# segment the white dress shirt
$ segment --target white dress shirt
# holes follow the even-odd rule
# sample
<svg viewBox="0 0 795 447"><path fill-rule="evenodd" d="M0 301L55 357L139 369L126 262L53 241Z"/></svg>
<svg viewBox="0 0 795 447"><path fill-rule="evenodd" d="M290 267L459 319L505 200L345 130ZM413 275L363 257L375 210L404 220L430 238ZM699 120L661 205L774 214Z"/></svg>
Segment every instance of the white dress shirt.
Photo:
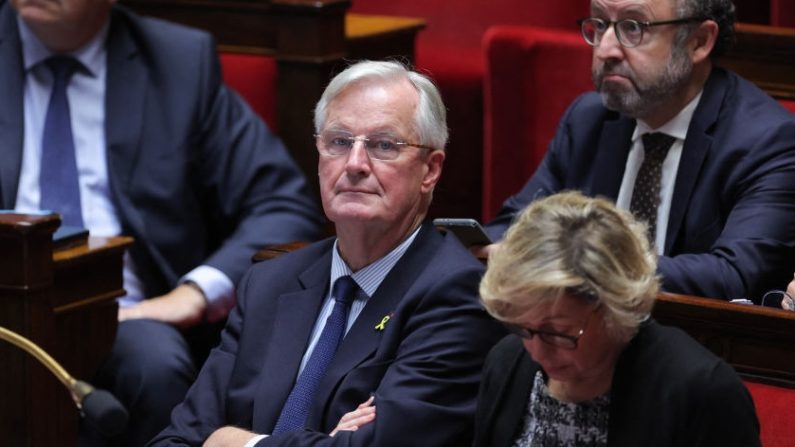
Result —
<svg viewBox="0 0 795 447"><path fill-rule="evenodd" d="M81 199L81 212L84 223L91 235L107 237L121 235L121 225L109 186L105 126L105 104L107 65L106 39L108 24L88 43L69 54L83 65L71 78L67 89ZM40 191L39 178L43 127L53 84L52 72L42 62L54 54L39 40L22 19L17 17L25 72L24 101L24 137L22 163L15 208L19 212L39 212ZM218 269L207 266L199 266L183 277L181 281L192 281L199 285L208 301L207 319L214 320L220 318L235 304L234 285L228 277ZM143 299L143 286L130 256L124 255L124 287L127 294L118 300L121 306L132 305Z"/></svg>
<svg viewBox="0 0 795 447"><path fill-rule="evenodd" d="M660 132L671 136L675 139L662 165L660 196L661 196L657 214L655 247L658 254L663 255L673 192L684 143L693 114L700 100L702 91L692 100L674 118L655 130L639 119L632 137L632 145L626 163L624 174L616 203L619 208L629 210L636 178L644 157L642 134Z"/></svg>

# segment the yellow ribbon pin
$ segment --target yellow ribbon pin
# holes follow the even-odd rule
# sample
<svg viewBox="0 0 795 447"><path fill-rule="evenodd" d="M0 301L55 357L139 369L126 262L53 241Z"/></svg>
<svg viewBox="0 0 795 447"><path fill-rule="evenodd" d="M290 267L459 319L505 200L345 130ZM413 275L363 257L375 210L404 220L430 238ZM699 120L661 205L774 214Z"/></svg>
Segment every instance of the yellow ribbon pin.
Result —
<svg viewBox="0 0 795 447"><path fill-rule="evenodd" d="M382 319L380 323L379 323L375 326L375 330L379 331L383 331L385 328L386 323L390 320L390 315L385 315Z"/></svg>

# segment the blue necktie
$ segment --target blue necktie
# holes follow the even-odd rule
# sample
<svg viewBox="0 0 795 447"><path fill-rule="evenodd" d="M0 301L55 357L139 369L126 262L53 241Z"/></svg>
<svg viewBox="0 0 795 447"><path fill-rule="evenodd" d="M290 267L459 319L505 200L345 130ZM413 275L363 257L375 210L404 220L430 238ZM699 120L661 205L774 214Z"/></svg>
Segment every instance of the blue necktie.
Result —
<svg viewBox="0 0 795 447"><path fill-rule="evenodd" d="M322 332L314 349L302 372L299 376L282 409L281 413L272 433L276 434L294 431L303 427L308 416L315 392L335 354L343 338L347 322L348 310L358 288L354 280L349 276L342 276L336 280L331 294L335 301L334 307L326 322Z"/></svg>
<svg viewBox="0 0 795 447"><path fill-rule="evenodd" d="M71 126L70 111L66 90L71 77L81 64L71 57L55 56L44 61L53 74L53 86L45 121L42 139L41 166L39 179L40 193L40 209L57 211L61 214L63 225L82 227L83 223L81 211L80 193L74 143Z"/></svg>

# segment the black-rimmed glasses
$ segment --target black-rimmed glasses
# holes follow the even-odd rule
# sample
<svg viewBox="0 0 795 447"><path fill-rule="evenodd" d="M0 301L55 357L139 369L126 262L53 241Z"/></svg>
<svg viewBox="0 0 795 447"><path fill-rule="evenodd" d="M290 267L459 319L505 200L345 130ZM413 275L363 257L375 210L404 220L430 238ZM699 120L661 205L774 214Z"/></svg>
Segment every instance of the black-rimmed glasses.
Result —
<svg viewBox="0 0 795 447"><path fill-rule="evenodd" d="M624 19L613 21L592 17L578 20L584 40L592 46L598 46L603 36L612 25L618 41L624 48L632 48L641 44L643 39L645 30L651 27L666 25L677 25L703 21L708 19L701 17L693 17L662 21L642 21L631 19Z"/></svg>
<svg viewBox="0 0 795 447"><path fill-rule="evenodd" d="M330 156L347 156L350 152L357 141L361 141L369 157L377 160L388 161L392 161L398 158L405 147L414 147L429 150L435 150L433 147L416 143L402 141L392 136L388 135L354 136L346 133L336 132L322 132L324 133L314 135L318 143L318 149L322 154Z"/></svg>
<svg viewBox="0 0 795 447"><path fill-rule="evenodd" d="M575 335L571 335L548 331L537 330L514 324L508 323L503 323L509 331L522 338L529 340L536 336L543 342L556 347L569 350L573 350L577 349L579 340L584 334L590 320L600 306L597 306L586 318L581 329Z"/></svg>

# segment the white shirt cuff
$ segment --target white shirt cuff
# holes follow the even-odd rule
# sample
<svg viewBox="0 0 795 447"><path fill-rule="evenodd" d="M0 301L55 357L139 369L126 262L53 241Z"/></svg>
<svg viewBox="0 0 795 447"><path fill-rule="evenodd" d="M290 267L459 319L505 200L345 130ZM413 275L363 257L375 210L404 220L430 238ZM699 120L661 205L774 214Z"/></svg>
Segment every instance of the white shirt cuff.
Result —
<svg viewBox="0 0 795 447"><path fill-rule="evenodd" d="M247 442L243 447L254 447L257 443L263 439L264 439L269 436L267 435L258 435Z"/></svg>
<svg viewBox="0 0 795 447"><path fill-rule="evenodd" d="M191 281L198 285L202 290L207 300L206 319L211 322L217 321L225 317L229 311L235 304L236 300L234 284L224 273L213 267L202 265L192 270L181 279L180 283Z"/></svg>

